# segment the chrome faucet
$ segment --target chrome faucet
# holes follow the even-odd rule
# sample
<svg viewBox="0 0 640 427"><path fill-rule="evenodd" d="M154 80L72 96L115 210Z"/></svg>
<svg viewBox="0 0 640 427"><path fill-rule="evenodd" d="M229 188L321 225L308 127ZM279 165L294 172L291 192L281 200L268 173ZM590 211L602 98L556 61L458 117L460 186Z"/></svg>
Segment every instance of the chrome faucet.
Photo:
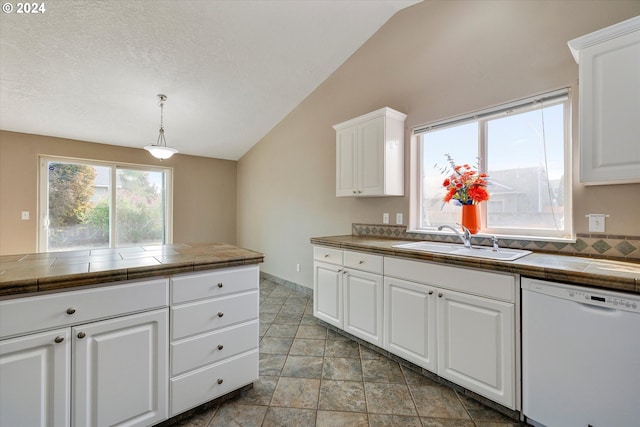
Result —
<svg viewBox="0 0 640 427"><path fill-rule="evenodd" d="M491 237L492 241L492 245L493 245L492 251L497 252L500 250L498 242L498 237L494 235L494 236Z"/></svg>
<svg viewBox="0 0 640 427"><path fill-rule="evenodd" d="M458 225L462 228L463 232L464 233L461 233L457 230L451 226L447 225L442 225L438 227L438 231L440 231L444 228L447 228L453 231L462 241L465 248L471 248L471 234L469 230L464 226L460 224L456 224Z"/></svg>

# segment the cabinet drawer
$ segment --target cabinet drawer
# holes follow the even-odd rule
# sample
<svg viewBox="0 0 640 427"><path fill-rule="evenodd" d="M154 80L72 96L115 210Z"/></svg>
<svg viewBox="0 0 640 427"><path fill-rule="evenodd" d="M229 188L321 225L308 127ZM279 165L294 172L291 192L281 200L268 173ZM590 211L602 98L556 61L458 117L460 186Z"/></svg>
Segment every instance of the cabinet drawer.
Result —
<svg viewBox="0 0 640 427"><path fill-rule="evenodd" d="M360 270L378 274L382 274L383 270L383 257L379 255L365 254L367 253L348 251L344 251L344 266Z"/></svg>
<svg viewBox="0 0 640 427"><path fill-rule="evenodd" d="M200 369L170 380L171 396L171 417L223 395L258 380L259 364L259 353L257 349L253 351L236 357L229 360Z"/></svg>
<svg viewBox="0 0 640 427"><path fill-rule="evenodd" d="M333 264L342 265L343 261L343 251L339 249L336 249L318 246L314 246L314 260L325 262Z"/></svg>
<svg viewBox="0 0 640 427"><path fill-rule="evenodd" d="M232 356L258 348L259 336L259 324L257 320L253 322L198 336L171 343L170 347L171 355L171 375L175 376L197 368L217 362Z"/></svg>
<svg viewBox="0 0 640 427"><path fill-rule="evenodd" d="M168 279L158 279L147 281L116 285L23 298L0 301L0 337L4 337L89 322L95 320L118 316L129 313L168 306Z"/></svg>
<svg viewBox="0 0 640 427"><path fill-rule="evenodd" d="M258 290L247 293L193 302L179 305L171 308L171 339L174 340L203 333L246 322L258 319Z"/></svg>
<svg viewBox="0 0 640 427"><path fill-rule="evenodd" d="M434 286L511 302L515 302L515 294L516 290L515 279L514 275L489 272L459 267L453 267L425 262L412 261L390 257L384 257L384 264L385 276L393 277Z"/></svg>
<svg viewBox="0 0 640 427"><path fill-rule="evenodd" d="M258 289L259 277L259 266L248 266L235 268L223 269L215 271L177 276L172 279L172 303L179 303L204 298L208 298L225 295L232 293L245 291L253 289Z"/></svg>

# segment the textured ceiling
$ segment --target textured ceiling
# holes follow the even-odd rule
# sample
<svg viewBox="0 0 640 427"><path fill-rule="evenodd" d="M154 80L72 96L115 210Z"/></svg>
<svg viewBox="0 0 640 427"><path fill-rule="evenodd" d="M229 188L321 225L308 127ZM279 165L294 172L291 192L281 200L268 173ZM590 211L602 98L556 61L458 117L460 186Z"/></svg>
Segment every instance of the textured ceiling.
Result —
<svg viewBox="0 0 640 427"><path fill-rule="evenodd" d="M160 119L156 95L162 93L169 96L163 112L167 143L186 154L237 160L255 144L350 56L396 12L417 2L399 0L177 1L73 1L57 0L44 2L47 11L40 14L1 13L0 18L0 129L139 148L156 142Z"/></svg>

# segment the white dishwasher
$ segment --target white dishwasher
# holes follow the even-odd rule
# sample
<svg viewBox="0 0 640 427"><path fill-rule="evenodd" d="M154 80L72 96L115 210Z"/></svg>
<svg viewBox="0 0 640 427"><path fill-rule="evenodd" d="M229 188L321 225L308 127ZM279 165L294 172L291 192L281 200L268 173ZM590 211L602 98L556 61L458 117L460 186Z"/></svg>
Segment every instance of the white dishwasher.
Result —
<svg viewBox="0 0 640 427"><path fill-rule="evenodd" d="M551 427L640 427L640 296L522 278L522 298L523 412L530 424Z"/></svg>

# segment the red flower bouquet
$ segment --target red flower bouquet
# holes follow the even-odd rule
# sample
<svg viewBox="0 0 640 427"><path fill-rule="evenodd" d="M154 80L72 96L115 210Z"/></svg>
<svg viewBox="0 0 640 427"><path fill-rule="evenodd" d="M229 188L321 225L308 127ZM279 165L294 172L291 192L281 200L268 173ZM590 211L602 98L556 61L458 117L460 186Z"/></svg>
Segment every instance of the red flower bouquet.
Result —
<svg viewBox="0 0 640 427"><path fill-rule="evenodd" d="M450 175L444 180L443 185L447 191L443 200L446 202L453 200L462 205L466 205L477 204L481 202L489 200L489 194L487 190L487 174L478 172L468 164L456 165L451 156L447 153L446 157L452 169L444 168L443 173Z"/></svg>

